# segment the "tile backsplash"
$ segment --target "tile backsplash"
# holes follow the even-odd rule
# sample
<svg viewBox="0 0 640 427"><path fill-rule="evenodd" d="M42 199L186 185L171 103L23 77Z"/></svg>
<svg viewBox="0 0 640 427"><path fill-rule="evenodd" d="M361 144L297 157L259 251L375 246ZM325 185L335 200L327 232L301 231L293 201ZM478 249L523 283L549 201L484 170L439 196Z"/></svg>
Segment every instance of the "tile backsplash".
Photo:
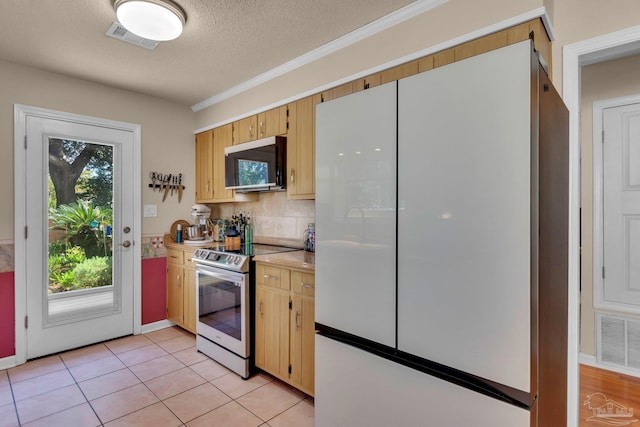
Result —
<svg viewBox="0 0 640 427"><path fill-rule="evenodd" d="M315 200L288 200L286 191L280 192L267 192L259 194L259 200L255 202L231 203L209 205L212 209L211 218L228 218L242 210L243 214L249 213L254 229L254 237L272 237L301 240L308 224L315 221Z"/></svg>

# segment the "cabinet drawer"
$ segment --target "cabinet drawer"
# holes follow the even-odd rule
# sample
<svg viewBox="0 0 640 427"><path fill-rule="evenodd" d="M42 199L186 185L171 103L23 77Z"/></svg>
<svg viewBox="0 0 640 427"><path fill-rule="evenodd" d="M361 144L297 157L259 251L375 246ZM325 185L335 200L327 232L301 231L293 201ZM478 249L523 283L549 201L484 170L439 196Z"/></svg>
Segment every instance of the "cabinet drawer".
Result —
<svg viewBox="0 0 640 427"><path fill-rule="evenodd" d="M167 248L167 262L171 264L176 264L183 265L184 263L184 255L183 251Z"/></svg>
<svg viewBox="0 0 640 427"><path fill-rule="evenodd" d="M315 295L315 275L310 273L305 273L298 271L291 271L291 285L292 289L295 293L307 296L314 297Z"/></svg>
<svg viewBox="0 0 640 427"><path fill-rule="evenodd" d="M188 268L195 269L196 265L196 263L192 261L193 256L195 252L196 251L185 251L183 252L184 256L184 264L186 268Z"/></svg>
<svg viewBox="0 0 640 427"><path fill-rule="evenodd" d="M283 269L265 264L257 263L256 266L256 284L259 285L282 289L286 290L290 290L290 277L288 269Z"/></svg>

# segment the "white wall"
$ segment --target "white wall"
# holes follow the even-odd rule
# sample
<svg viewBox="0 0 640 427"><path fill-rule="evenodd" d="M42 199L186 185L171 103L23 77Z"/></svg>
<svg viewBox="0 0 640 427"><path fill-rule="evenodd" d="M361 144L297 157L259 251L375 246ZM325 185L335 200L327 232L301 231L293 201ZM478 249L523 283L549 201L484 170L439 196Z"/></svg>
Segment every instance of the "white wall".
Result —
<svg viewBox="0 0 640 427"><path fill-rule="evenodd" d="M195 116L189 107L139 94L6 62L0 61L0 167L0 240L13 239L14 231L13 211L14 175L13 153L14 145L14 120L13 113L14 103L140 124L142 137L142 180L143 184L142 199L143 204L158 204L158 218L144 218L142 224L142 234L161 233L168 230L174 220L188 216L195 197L194 180L194 140ZM187 188L180 205L176 197L169 197L164 204L159 194L146 187L149 182L148 175L151 170L173 173L183 172L183 183Z"/></svg>

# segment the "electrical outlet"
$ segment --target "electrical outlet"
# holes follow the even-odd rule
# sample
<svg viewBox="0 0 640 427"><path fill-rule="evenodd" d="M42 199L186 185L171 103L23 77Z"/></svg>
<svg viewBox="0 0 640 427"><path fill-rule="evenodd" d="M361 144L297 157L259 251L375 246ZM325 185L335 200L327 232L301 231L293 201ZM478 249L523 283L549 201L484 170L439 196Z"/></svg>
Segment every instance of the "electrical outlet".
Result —
<svg viewBox="0 0 640 427"><path fill-rule="evenodd" d="M157 217L157 205L153 204L154 205L144 205L144 217Z"/></svg>

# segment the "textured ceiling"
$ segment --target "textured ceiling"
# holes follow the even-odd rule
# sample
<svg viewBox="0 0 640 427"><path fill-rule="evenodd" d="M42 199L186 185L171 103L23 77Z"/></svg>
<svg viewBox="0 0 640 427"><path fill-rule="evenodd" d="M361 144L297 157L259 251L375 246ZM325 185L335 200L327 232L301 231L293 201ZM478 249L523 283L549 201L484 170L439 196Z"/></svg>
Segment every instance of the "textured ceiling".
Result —
<svg viewBox="0 0 640 427"><path fill-rule="evenodd" d="M187 22L183 34L176 40L162 43L152 51L105 36L107 30L116 19L111 0L0 0L0 59L163 98L191 106L321 46L413 2L408 0L175 0L187 12Z"/></svg>

